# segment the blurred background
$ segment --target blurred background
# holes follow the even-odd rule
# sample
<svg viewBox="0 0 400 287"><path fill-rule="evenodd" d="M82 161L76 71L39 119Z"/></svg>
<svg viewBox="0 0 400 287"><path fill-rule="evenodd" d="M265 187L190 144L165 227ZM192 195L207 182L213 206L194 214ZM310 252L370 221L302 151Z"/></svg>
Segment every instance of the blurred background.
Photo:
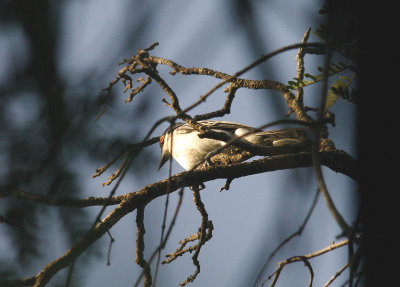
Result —
<svg viewBox="0 0 400 287"><path fill-rule="evenodd" d="M150 54L171 60L185 67L205 67L231 74L248 65L261 55L300 41L309 26L313 30L327 19L318 14L323 2L310 0L252 1L229 1L85 0L67 1L0 1L0 182L3 189L11 188L57 197L108 196L113 186L101 186L118 166L114 166L99 178L91 179L93 173L129 144L141 141L152 126L160 118L175 113L160 100L167 95L154 83L128 103L124 103L123 84L114 87L105 112L99 120L94 121L104 102L104 89L121 68L117 63L155 42L161 43ZM215 228L213 237L202 249L200 255L201 272L192 286L252 286L271 252L301 225L312 203L317 188L311 167L252 176L233 181L229 191L218 192L224 180L209 181L201 195ZM46 264L62 255L90 227L101 207L83 209L51 207L11 198L1 198L0 215L9 222L0 225L0 279L29 277L42 270ZM110 230L115 240L111 252L111 265L107 266L108 237L104 236L79 258L74 269L72 286L132 286L141 270L135 263L136 229L135 212L127 216ZM273 91L239 89L230 113L223 119L256 127L286 117L288 110L281 96ZM320 199L304 233L280 250L264 274L263 280L275 270L277 262L292 256L310 253L326 247L342 232ZM160 153L158 144L147 148L137 157L116 194L124 194L168 177L167 167L157 172ZM356 157L355 128L355 106L340 100L331 108L336 117L336 126L329 129L330 137L339 148ZM175 91L184 109L219 82L211 77L169 75L169 68L159 66L160 74ZM351 179L323 168L325 178L334 201L348 223L353 223L357 211L356 184ZM270 79L285 83L296 76L296 49L279 55L243 75L246 79ZM177 222L162 255L173 252L181 240L196 232L201 222L201 217L193 203L191 191L186 190ZM145 209L145 258L149 256L159 243L165 198L158 198ZM310 261L315 273L315 286L321 286L347 262L347 251L345 247ZM157 277L158 286L176 286L195 271L191 257L188 253L171 264L161 266ZM310 274L302 262L285 267L276 286L306 286ZM206 102L191 112L192 116L222 108L226 94L220 88ZM320 85L305 89L305 105L319 106ZM315 73L323 63L323 56L305 56L306 73ZM64 269L50 281L49 286L64 286L68 269ZM179 197L174 193L170 198L170 216ZM332 286L340 286L349 278L345 272ZM152 136L159 136L167 126L166 122ZM173 173L184 170L174 161ZM309 41L314 42L319 39L311 35Z"/></svg>

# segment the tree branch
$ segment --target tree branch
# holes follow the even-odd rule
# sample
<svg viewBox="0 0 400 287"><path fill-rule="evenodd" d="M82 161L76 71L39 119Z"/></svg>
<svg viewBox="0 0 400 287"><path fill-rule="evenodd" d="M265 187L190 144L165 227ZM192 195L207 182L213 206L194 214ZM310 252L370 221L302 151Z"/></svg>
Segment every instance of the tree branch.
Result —
<svg viewBox="0 0 400 287"><path fill-rule="evenodd" d="M213 166L209 168L179 173L170 178L147 186L138 191L121 196L106 198L102 198L103 201L107 200L115 202L122 199L117 207L112 211L100 222L94 225L79 241L60 257L46 265L41 272L30 278L11 281L15 282L31 282L36 281L34 287L43 286L60 270L65 268L92 244L102 236L116 224L120 219L140 206L144 206L156 198L164 195L168 192L172 192L183 186L191 186L195 185L199 182L205 182L221 178L237 178L271 171L312 166L312 158L310 152L301 152L303 153L275 156L253 161L234 164L227 166ZM337 172L340 172L356 180L359 178L357 171L358 162L344 152L338 151L320 152L321 164L325 165ZM0 281L1 286L8 284L10 280ZM90 202L90 198L85 200Z"/></svg>
<svg viewBox="0 0 400 287"><path fill-rule="evenodd" d="M318 251L301 256L294 256L286 259L278 263L278 267L276 271L271 275L268 277L268 281L274 275L274 279L270 287L275 286L281 272L286 265L296 262L303 261L306 265L309 268L311 277L310 280L309 286L313 285L312 284L313 276L313 272L311 266L308 261L310 259L314 258L331 251L346 245L348 244L349 240L346 239L337 243L333 243L331 244L327 247Z"/></svg>
<svg viewBox="0 0 400 287"><path fill-rule="evenodd" d="M115 205L120 203L124 198L124 196L115 196L110 198L106 197L90 197L82 199L78 199L63 197L57 197L57 198L46 195L28 192L17 189L5 189L0 191L0 198L7 197L12 197L16 198L49 205L63 207L71 207L82 208L87 207L94 206Z"/></svg>
<svg viewBox="0 0 400 287"><path fill-rule="evenodd" d="M253 161L234 164L227 166L214 166L204 169L181 173L174 175L171 179L174 186L171 192L175 191L179 186L176 182L185 182L184 186L189 186L194 184L199 181L204 182L220 178L235 178L260 173L286 169L312 166L311 153L307 152L302 152L297 154L289 154L274 156ZM80 208L94 206L114 205L119 204L129 196L129 194L110 197L90 197L83 199L77 199L62 197L56 198L40 194L32 193L14 189L5 190L4 186L0 192L0 198L5 197L14 197L20 199L51 205L63 207L73 207ZM358 161L353 158L345 152L340 150L333 151L324 151L319 153L322 164L328 167L332 170L348 176L356 181L360 178ZM165 180L148 186L148 187L155 186L157 190L161 188L166 188Z"/></svg>

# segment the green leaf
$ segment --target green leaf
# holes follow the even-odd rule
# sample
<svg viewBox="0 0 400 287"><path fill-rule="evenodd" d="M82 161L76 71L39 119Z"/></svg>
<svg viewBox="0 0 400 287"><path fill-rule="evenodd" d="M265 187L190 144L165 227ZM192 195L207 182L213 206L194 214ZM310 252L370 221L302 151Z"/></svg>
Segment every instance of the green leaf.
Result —
<svg viewBox="0 0 400 287"><path fill-rule="evenodd" d="M351 92L349 91L349 87L352 83L355 78L356 74L354 73L352 78L346 77L348 76L340 75L339 77L331 86L328 91L327 96L325 108L327 110L340 98L341 98L347 101L351 101L353 91Z"/></svg>

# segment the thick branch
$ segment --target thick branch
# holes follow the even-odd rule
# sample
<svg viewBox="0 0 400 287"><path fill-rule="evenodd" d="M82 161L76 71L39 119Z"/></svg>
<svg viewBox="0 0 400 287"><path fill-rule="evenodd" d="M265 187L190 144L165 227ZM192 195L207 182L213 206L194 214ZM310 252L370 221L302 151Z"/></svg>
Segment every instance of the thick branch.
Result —
<svg viewBox="0 0 400 287"><path fill-rule="evenodd" d="M232 178L243 177L248 175L279 170L313 166L310 152L303 152L296 154L289 154L271 157L253 161L234 164L227 166L216 166L194 171L180 173L171 177L171 193L181 186L180 183L184 186L190 186L200 182L205 182L220 178ZM0 197L15 197L20 199L32 201L49 205L68 207L77 207L79 208L93 206L112 205L119 204L129 196L129 194L111 197L90 197L83 199L61 198L53 198L48 196L17 190L0 190ZM358 161L353 158L343 151L337 150L333 151L328 151L320 152L321 159L321 163L336 172L344 174L357 181L360 178ZM148 188L150 193L153 190L167 190L167 178L165 180L149 185L140 191L131 194L141 194ZM157 197L166 193L162 193L155 196Z"/></svg>
<svg viewBox="0 0 400 287"><path fill-rule="evenodd" d="M35 286L44 286L60 270L66 267L91 245L114 226L120 219L140 206L144 206L156 198L164 195L168 192L172 192L182 186L192 186L200 182L204 182L221 178L237 178L260 173L278 170L312 166L312 161L311 154L307 152L297 154L283 155L266 158L249 162L234 164L227 166L219 166L176 174L169 179L165 179L161 181L147 186L136 192L133 192L118 198L123 198L120 204L101 221L86 233L87 234L62 256L46 265L42 271L35 276L26 279L16 280L12 282L31 282L35 281ZM344 152L336 151L320 152L321 163L335 171L343 173L356 180L359 178L358 171L358 163ZM0 281L6 287L10 281Z"/></svg>
<svg viewBox="0 0 400 287"><path fill-rule="evenodd" d="M78 199L63 197L57 197L57 198L41 194L33 193L24 191L17 189L6 189L0 191L0 198L5 197L14 197L16 198L49 205L64 207L75 207L80 208L93 206L114 205L119 204L123 200L124 196L117 196L109 198L105 197L90 197L82 199Z"/></svg>

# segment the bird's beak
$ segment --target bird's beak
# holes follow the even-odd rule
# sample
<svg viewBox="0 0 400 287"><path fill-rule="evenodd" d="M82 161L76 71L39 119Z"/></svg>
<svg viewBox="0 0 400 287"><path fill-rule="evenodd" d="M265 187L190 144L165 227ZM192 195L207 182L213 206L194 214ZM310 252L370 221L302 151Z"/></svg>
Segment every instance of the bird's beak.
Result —
<svg viewBox="0 0 400 287"><path fill-rule="evenodd" d="M158 168L159 171L163 165L169 160L169 156L164 153L163 152L161 158Z"/></svg>

